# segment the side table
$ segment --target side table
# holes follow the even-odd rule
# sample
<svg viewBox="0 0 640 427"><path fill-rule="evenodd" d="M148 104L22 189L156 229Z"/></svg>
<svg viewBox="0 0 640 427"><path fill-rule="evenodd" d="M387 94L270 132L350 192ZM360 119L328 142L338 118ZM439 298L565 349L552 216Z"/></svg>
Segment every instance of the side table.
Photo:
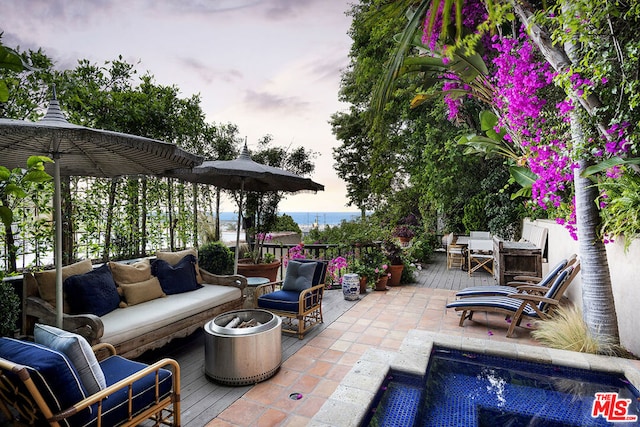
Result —
<svg viewBox="0 0 640 427"><path fill-rule="evenodd" d="M255 308L254 303L254 292L257 287L264 284L270 283L270 279L263 277L247 277L246 300L245 298L244 308L248 309Z"/></svg>

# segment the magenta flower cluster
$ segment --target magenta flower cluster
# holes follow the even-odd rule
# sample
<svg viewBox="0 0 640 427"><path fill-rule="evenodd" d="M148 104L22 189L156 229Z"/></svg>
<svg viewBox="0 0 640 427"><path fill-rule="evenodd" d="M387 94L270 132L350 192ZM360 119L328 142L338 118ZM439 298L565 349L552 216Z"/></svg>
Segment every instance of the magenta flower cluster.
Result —
<svg viewBox="0 0 640 427"><path fill-rule="evenodd" d="M529 167L538 177L532 188L532 199L542 209L562 207L570 188L574 170L577 166L570 155L574 150L569 139L546 121L545 117L556 116L561 122L570 123L571 114L575 107L574 102L569 97L551 107L542 91L551 86L556 76L548 63L536 56L536 49L523 27L516 37L495 35L490 39L484 35L482 41L485 45L485 61L492 67L491 82L495 91L493 107L501 113L497 130L504 129L508 131L505 139L511 143L516 144L522 149ZM630 123L613 123L604 137L590 140L590 153L599 160L616 156L624 157L630 149L629 136L631 132ZM449 95L453 89L465 89L471 94L455 74L446 73L441 76L443 83L444 101L448 107L450 120L456 120L465 97ZM464 25L471 31L487 16L484 2L477 0L465 0L463 8ZM443 1L440 5L433 30L429 35L427 31L431 11L426 16L422 41L435 52L442 27ZM569 83L574 95L579 97L588 95L593 89L595 82L577 73L569 75ZM576 226L575 201L566 201L569 208L568 217L556 220L567 228L573 237L577 239ZM618 165L607 170L607 176L611 178L621 177L623 171ZM606 208L606 194L602 194L600 208ZM440 46L442 56L446 56L447 46ZM599 83L606 85L608 79L602 78Z"/></svg>
<svg viewBox="0 0 640 427"><path fill-rule="evenodd" d="M330 277L331 283L341 283L343 274L345 273L348 265L346 258L341 256L336 257L330 260L327 266L327 271Z"/></svg>

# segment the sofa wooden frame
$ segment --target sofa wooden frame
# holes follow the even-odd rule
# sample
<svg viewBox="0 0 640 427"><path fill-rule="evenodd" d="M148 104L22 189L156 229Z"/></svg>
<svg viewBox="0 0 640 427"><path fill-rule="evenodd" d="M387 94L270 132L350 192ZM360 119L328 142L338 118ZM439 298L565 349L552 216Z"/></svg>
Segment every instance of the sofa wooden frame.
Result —
<svg viewBox="0 0 640 427"><path fill-rule="evenodd" d="M215 275L201 268L199 270L204 282L208 284L237 287L241 292L241 297L233 301L217 305L158 329L152 333L147 334L116 344L115 348L118 354L126 358L136 358L146 351L162 347L175 338L185 337L191 334L218 315L230 311L243 308L244 302L244 290L247 286L246 277L237 275ZM36 322L52 325L56 325L56 315L55 308L40 297L35 277L30 273L25 273L23 281L23 288L24 301L23 334L30 335ZM99 344L104 331L103 323L99 317L92 314L71 315L63 314L63 329L76 333L86 338L91 345Z"/></svg>

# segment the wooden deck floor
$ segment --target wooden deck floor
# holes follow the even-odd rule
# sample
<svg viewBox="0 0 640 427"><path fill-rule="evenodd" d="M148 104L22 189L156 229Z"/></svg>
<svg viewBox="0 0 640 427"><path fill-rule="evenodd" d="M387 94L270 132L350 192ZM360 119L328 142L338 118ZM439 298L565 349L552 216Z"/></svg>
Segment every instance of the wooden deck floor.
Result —
<svg viewBox="0 0 640 427"><path fill-rule="evenodd" d="M207 379L204 373L204 333L200 329L189 337L174 341L161 349L145 354L139 359L149 363L164 357L176 358L181 367L182 425L188 427L200 427L206 424L254 386L232 387L222 386ZM496 281L487 272L477 272L470 278L466 272L459 269L448 270L446 266L446 258L444 253L435 253L432 263L416 273L416 283L402 286L412 286L456 290L470 286L491 285ZM283 361L302 348L309 339L319 334L322 330L355 305L357 301L345 301L340 290L330 290L325 292L323 306L324 324L309 331L303 340L288 334L282 335Z"/></svg>

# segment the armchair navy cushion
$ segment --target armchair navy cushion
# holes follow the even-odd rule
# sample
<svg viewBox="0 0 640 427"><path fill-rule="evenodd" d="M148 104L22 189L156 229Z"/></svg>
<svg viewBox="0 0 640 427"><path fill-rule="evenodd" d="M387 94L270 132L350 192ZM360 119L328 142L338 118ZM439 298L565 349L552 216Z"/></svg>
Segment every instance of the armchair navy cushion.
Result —
<svg viewBox="0 0 640 427"><path fill-rule="evenodd" d="M36 386L40 391L46 403L55 413L68 408L87 397L86 391L75 368L64 354L35 343L17 340L12 338L0 337L0 357L27 367ZM82 426L91 416L91 410L85 410L69 419ZM62 425L70 425L65 420ZM28 395L26 388L23 393Z"/></svg>
<svg viewBox="0 0 640 427"><path fill-rule="evenodd" d="M298 313L300 291L295 291L279 290L260 296L259 299L259 307L264 309Z"/></svg>
<svg viewBox="0 0 640 427"><path fill-rule="evenodd" d="M312 263L315 265L315 269L312 281L312 286L320 284L324 284L327 269L328 261L321 260L307 259L297 259L296 261L303 263Z"/></svg>
<svg viewBox="0 0 640 427"><path fill-rule="evenodd" d="M147 367L145 364L127 359L120 356L111 356L100 363L106 379L107 386L110 386L125 378L138 372ZM102 423L107 426L119 424L122 420L127 418L128 408L128 391L126 387L109 396L103 403L103 419ZM155 400L155 375L151 373L141 379L133 383L132 392L132 414L137 414ZM170 394L172 389L172 373L168 370L162 368L159 372L159 394L160 400Z"/></svg>
<svg viewBox="0 0 640 427"><path fill-rule="evenodd" d="M282 286L282 290L287 291L295 291L300 292L311 287L312 285L312 281L316 269L316 265L311 263L303 263L292 260L288 262L285 278Z"/></svg>

